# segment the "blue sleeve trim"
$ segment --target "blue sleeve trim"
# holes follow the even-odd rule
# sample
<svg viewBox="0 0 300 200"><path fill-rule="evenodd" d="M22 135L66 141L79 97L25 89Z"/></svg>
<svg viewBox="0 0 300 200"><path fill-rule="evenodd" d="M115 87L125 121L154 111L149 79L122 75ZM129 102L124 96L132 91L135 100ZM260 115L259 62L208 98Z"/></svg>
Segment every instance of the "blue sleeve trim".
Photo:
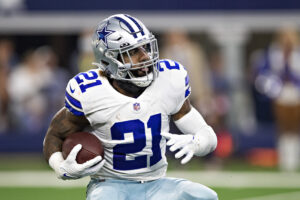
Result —
<svg viewBox="0 0 300 200"><path fill-rule="evenodd" d="M83 116L84 114L84 113L75 109L65 100L65 107L72 113L77 116Z"/></svg>
<svg viewBox="0 0 300 200"><path fill-rule="evenodd" d="M185 78L185 85L186 87L189 83L189 78L188 74Z"/></svg>
<svg viewBox="0 0 300 200"><path fill-rule="evenodd" d="M190 89L190 87L188 87L185 92L185 98L189 96L191 92Z"/></svg>
<svg viewBox="0 0 300 200"><path fill-rule="evenodd" d="M78 108L81 109L82 109L82 106L80 102L74 98L66 91L66 93L65 94L68 100L73 106Z"/></svg>

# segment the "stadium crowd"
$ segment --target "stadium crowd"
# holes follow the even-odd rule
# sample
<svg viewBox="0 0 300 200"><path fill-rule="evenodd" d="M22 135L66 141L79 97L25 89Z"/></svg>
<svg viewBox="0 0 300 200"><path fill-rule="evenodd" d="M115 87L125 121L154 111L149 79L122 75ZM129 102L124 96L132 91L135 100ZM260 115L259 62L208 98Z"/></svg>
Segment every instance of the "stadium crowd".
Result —
<svg viewBox="0 0 300 200"><path fill-rule="evenodd" d="M53 114L64 105L64 94L67 81L77 73L88 69L93 59L93 54L90 45L90 31L85 31L74 39L76 48L67 57L61 56L57 50L57 44L49 43L35 45L21 51L14 37L0 36L0 135L17 134L44 135ZM248 54L249 62L244 64L243 70L247 79L243 80L245 84L245 88L254 111L254 117L257 127L271 126L276 128L272 134L279 138L278 146L280 163L289 163L289 167L282 164L281 168L285 170L295 170L299 164L298 159L288 158L280 155L291 151L300 152L299 145L294 142L299 140L299 123L300 78L297 74L300 68L296 63L299 58L298 34L295 30L285 29L276 34L273 40L261 50L256 49ZM161 48L160 58L168 57L178 61L185 66L191 77L192 96L191 101L202 114L218 135L219 145L215 153L220 158L225 158L231 155L239 145L234 129L228 122L228 114L233 106L231 99L232 86L226 73L225 58L217 44L212 40L201 45L201 36L188 34L182 31L175 30L158 35ZM63 46L68 43L62 43L60 47L62 51L69 49ZM293 115L286 113L285 109L292 109ZM292 93L293 99L285 98L285 96L291 97ZM289 160L282 161L283 157ZM295 123L289 123L292 119ZM274 68L271 63L275 63ZM284 63L281 67L279 63Z"/></svg>

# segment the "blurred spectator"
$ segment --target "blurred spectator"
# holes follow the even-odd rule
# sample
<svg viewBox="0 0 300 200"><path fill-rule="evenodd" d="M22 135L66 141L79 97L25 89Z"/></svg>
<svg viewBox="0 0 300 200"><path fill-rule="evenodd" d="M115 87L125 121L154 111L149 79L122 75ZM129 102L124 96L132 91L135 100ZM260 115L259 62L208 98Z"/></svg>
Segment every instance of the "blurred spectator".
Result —
<svg viewBox="0 0 300 200"><path fill-rule="evenodd" d="M80 72L85 71L86 71L92 68L92 63L94 60L94 56L91 43L91 39L93 32L93 30L87 30L83 32L82 33L78 40L79 55L78 56L78 68Z"/></svg>
<svg viewBox="0 0 300 200"><path fill-rule="evenodd" d="M226 118L230 108L230 102L229 98L230 86L229 81L226 76L225 73L224 65L224 61L223 57L219 51L215 51L212 55L210 59L210 66L211 72L210 72L212 91L212 95L213 107L212 107L214 115L215 115L214 128L221 131L227 129Z"/></svg>
<svg viewBox="0 0 300 200"><path fill-rule="evenodd" d="M58 106L62 106L63 99L59 100L61 103L57 103L57 98L63 96L61 93L65 88L66 82L65 83L66 77L58 70L56 58L55 54L47 47L42 47L34 51L28 51L24 57L22 63L13 70L9 78L8 90L11 97L10 103L12 110L14 122L14 128L15 128L22 133L31 134L35 134L42 133L47 126L48 119L50 115L57 107L53 108L54 103L61 104Z"/></svg>
<svg viewBox="0 0 300 200"><path fill-rule="evenodd" d="M210 58L211 79L212 93L212 110L214 117L211 125L212 125L217 135L218 139L218 144L217 148L214 153L214 155L221 159L218 161L222 161L222 160L229 157L233 152L233 141L232 136L228 129L226 119L231 106L229 98L230 86L229 81L225 74L224 63L224 59L219 51L215 51Z"/></svg>
<svg viewBox="0 0 300 200"><path fill-rule="evenodd" d="M45 66L49 69L51 76L51 80L46 87L43 88L41 92L46 96L48 104L46 114L47 117L49 122L54 114L64 105L64 100L65 86L67 85L67 81L70 79L69 74L63 67L59 66L58 59L58 57L52 49L48 46L42 46L37 49L36 52L42 56L44 60L45 64Z"/></svg>
<svg viewBox="0 0 300 200"><path fill-rule="evenodd" d="M186 68L189 74L190 78L192 91L190 99L191 99L192 103L205 117L209 124L211 124L210 120L206 118L211 117L211 88L209 82L209 71L207 68L207 64L201 47L198 43L193 41L189 38L188 34L182 31L172 31L165 34L163 39L164 43L161 51L160 52L161 56L160 57L161 59L165 58L169 58L179 62Z"/></svg>
<svg viewBox="0 0 300 200"><path fill-rule="evenodd" d="M24 1L26 0L0 0L0 15L1 13L7 15L12 14L16 12L21 11L25 6Z"/></svg>
<svg viewBox="0 0 300 200"><path fill-rule="evenodd" d="M299 167L300 153L300 138L299 136L300 126L300 55L299 36L295 29L291 28L284 28L277 33L273 43L269 47L266 52L258 53L255 54L254 70L254 87L256 94L256 105L256 109L259 114L258 116L266 122L271 122L275 121L278 127L279 132L278 143L279 166L282 170L286 170L290 171L295 170Z"/></svg>
<svg viewBox="0 0 300 200"><path fill-rule="evenodd" d="M9 102L9 97L7 89L7 85L8 77L9 72L16 61L16 58L14 54L14 45L12 41L8 39L1 39L0 42L0 133L5 132L9 127L9 112L8 108Z"/></svg>

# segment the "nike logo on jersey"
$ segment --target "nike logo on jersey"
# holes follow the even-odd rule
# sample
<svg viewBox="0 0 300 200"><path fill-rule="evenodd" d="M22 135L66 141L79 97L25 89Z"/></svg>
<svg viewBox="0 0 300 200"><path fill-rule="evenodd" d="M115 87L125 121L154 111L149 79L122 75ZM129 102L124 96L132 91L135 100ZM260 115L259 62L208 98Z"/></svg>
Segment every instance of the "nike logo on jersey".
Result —
<svg viewBox="0 0 300 200"><path fill-rule="evenodd" d="M64 173L63 176L68 178L72 178L72 177L67 175L67 173Z"/></svg>
<svg viewBox="0 0 300 200"><path fill-rule="evenodd" d="M72 94L73 92L74 94L75 90L74 88L73 90L70 84L70 90Z"/></svg>

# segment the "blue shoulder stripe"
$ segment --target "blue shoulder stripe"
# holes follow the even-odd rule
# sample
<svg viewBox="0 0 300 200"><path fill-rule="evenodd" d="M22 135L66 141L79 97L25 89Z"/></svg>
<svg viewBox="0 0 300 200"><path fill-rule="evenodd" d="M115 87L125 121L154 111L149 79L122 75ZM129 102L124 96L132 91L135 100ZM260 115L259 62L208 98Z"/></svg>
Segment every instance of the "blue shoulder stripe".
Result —
<svg viewBox="0 0 300 200"><path fill-rule="evenodd" d="M131 32L132 33L133 33L134 38L137 38L137 34L136 33L130 24L125 20L119 17L114 17L117 19L122 22L128 27Z"/></svg>
<svg viewBox="0 0 300 200"><path fill-rule="evenodd" d="M124 15L127 17L132 20L139 29L140 30L142 35L146 35L145 34L142 28L138 22L132 17L128 15Z"/></svg>
<svg viewBox="0 0 300 200"><path fill-rule="evenodd" d="M84 114L84 113L75 109L65 100L65 107L72 113L77 116L83 116Z"/></svg>
<svg viewBox="0 0 300 200"><path fill-rule="evenodd" d="M188 87L185 92L185 98L188 97L191 92L190 89L190 87Z"/></svg>
<svg viewBox="0 0 300 200"><path fill-rule="evenodd" d="M189 83L189 78L188 74L185 78L185 85L186 87Z"/></svg>
<svg viewBox="0 0 300 200"><path fill-rule="evenodd" d="M74 98L66 91L66 93L65 93L68 100L73 106L78 108L81 109L82 109L82 106L80 102Z"/></svg>

